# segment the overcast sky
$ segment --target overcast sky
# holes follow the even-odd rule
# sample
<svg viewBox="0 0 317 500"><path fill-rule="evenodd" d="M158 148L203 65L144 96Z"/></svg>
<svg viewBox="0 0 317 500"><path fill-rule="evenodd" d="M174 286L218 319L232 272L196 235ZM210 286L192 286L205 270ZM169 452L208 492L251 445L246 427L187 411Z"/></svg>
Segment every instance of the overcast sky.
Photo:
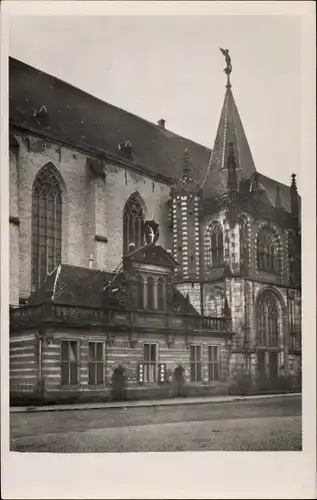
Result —
<svg viewBox="0 0 317 500"><path fill-rule="evenodd" d="M291 173L300 174L300 18L293 16L262 16L155 16L47 17L15 17L10 20L10 55L68 82L108 102L156 123L161 118L165 118L167 129L212 148L224 99L226 78L223 70L225 63L219 47L229 48L232 58L233 70L231 78L233 93L258 171L289 185Z"/></svg>

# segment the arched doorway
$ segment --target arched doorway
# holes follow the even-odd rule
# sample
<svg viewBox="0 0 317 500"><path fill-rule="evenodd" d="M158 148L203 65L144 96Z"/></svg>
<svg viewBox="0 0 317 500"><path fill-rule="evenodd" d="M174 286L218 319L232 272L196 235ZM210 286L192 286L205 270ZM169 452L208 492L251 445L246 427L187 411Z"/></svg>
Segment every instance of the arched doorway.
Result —
<svg viewBox="0 0 317 500"><path fill-rule="evenodd" d="M114 370L112 377L112 400L115 401L121 401L125 400L126 394L126 378L125 371L123 367L119 367Z"/></svg>
<svg viewBox="0 0 317 500"><path fill-rule="evenodd" d="M174 389L173 394L174 392L174 397L183 397L184 395L184 368L179 365L174 371L174 381L173 379L174 385Z"/></svg>

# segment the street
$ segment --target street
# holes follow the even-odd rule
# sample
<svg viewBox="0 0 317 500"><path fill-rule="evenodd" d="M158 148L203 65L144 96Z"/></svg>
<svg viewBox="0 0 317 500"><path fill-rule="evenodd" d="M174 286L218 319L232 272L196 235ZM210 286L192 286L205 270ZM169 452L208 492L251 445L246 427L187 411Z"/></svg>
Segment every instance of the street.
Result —
<svg viewBox="0 0 317 500"><path fill-rule="evenodd" d="M10 418L11 431L10 446L11 451L26 452L91 452L200 451L301 451L301 396L293 396L218 403L214 402L201 402L193 404L180 404L169 406L132 407L36 412L11 413Z"/></svg>

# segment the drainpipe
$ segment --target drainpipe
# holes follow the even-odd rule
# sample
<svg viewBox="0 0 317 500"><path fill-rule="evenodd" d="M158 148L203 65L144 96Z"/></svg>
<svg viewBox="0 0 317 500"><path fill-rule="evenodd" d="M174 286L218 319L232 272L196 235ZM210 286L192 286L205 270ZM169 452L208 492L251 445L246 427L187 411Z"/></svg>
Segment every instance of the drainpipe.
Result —
<svg viewBox="0 0 317 500"><path fill-rule="evenodd" d="M38 394L39 404L43 404L43 391L44 387L43 380L43 351L44 331L41 329L39 329L38 336Z"/></svg>

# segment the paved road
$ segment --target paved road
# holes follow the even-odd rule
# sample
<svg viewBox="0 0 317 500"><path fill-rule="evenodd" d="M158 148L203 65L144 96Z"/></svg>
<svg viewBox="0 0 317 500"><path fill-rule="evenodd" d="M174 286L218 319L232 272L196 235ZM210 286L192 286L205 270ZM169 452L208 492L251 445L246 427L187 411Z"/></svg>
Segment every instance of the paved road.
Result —
<svg viewBox="0 0 317 500"><path fill-rule="evenodd" d="M17 413L11 414L11 451L58 452L116 452L150 451L249 450L301 450L301 396L293 397L224 403L198 403L194 405L181 405L166 407L117 408L94 410L75 410L56 412Z"/></svg>

